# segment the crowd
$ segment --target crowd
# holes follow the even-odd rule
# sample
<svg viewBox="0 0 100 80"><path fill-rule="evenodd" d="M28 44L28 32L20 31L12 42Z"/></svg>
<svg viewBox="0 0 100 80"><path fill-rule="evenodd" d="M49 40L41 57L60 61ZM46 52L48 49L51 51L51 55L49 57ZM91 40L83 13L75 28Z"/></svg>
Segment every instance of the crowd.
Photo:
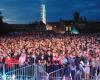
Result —
<svg viewBox="0 0 100 80"><path fill-rule="evenodd" d="M47 69L45 70L49 73L53 71L62 68L60 67L64 67L64 71L63 73L66 77L66 78L70 76L70 74L72 75L72 79L75 80L76 80L75 76L76 72L78 72L79 71L85 79L83 80L88 80L93 77L100 73L100 41L98 40L100 37L100 33L88 34L71 35L69 34L48 34L44 33L40 32L42 33L36 33L24 35L18 36L12 36L0 37L0 70L2 70L2 64L7 64L8 67L12 68L12 66L10 63L18 64L20 66L27 65L35 63L39 65L46 65ZM56 67L55 69L52 67Z"/></svg>

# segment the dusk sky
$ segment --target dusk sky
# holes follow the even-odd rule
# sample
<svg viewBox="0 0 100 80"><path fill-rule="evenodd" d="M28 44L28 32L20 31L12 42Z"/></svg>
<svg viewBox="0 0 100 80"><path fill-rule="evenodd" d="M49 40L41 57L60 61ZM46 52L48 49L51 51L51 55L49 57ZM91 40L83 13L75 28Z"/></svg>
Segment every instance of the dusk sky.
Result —
<svg viewBox="0 0 100 80"><path fill-rule="evenodd" d="M73 14L75 11L79 11L82 16L86 16L88 20L93 20L100 21L100 0L45 0L47 16L47 21L58 21L60 18L68 20L73 19ZM4 21L10 23L30 23L34 21L40 21L40 10L41 0L0 0L0 11L2 11L2 15L4 16Z"/></svg>

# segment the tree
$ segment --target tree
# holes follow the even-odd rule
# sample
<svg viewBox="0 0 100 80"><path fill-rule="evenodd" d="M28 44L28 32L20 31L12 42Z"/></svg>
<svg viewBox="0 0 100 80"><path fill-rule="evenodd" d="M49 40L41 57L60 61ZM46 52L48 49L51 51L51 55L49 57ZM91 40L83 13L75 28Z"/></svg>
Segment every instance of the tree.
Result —
<svg viewBox="0 0 100 80"><path fill-rule="evenodd" d="M0 12L0 26L2 26L3 22L2 18L3 20L3 18L1 10Z"/></svg>
<svg viewBox="0 0 100 80"><path fill-rule="evenodd" d="M80 22L80 13L79 12L75 12L73 15L74 21L75 24Z"/></svg>
<svg viewBox="0 0 100 80"><path fill-rule="evenodd" d="M87 23L87 19L85 15L84 18L84 22Z"/></svg>
<svg viewBox="0 0 100 80"><path fill-rule="evenodd" d="M4 24L3 19L2 12L0 10L0 35L1 35L7 32L7 30L5 26L4 27L5 22Z"/></svg>

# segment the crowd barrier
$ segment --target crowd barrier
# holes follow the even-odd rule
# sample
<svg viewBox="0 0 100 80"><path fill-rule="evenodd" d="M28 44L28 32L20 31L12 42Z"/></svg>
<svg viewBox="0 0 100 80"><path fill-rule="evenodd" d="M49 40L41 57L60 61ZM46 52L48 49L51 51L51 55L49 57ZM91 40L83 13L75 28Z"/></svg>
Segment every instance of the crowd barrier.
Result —
<svg viewBox="0 0 100 80"><path fill-rule="evenodd" d="M44 68L44 70L46 70L46 72L48 72L48 80L85 80L85 78L84 78L84 70L83 71L82 70L77 70L74 72L74 71L69 71L68 67L67 68L62 65L50 65L50 66L46 66L44 65L44 67L42 66ZM91 74L89 76L90 77L90 80L99 80L100 79L100 76L99 75L97 75L97 69L95 73L95 75L92 75ZM45 68L44 67L45 67ZM99 77L99 78L98 77Z"/></svg>
<svg viewBox="0 0 100 80"><path fill-rule="evenodd" d="M36 80L49 80L49 76L47 72L44 70L44 66L40 65L37 65L36 70L37 68L36 72L37 70L36 75L37 73L36 77Z"/></svg>
<svg viewBox="0 0 100 80"><path fill-rule="evenodd" d="M49 74L49 80L63 80L63 70L65 69L62 68L57 70L56 70L50 73Z"/></svg>
<svg viewBox="0 0 100 80"><path fill-rule="evenodd" d="M98 76L97 74L96 80L100 80L100 72Z"/></svg>
<svg viewBox="0 0 100 80"><path fill-rule="evenodd" d="M59 65L49 65L51 66L43 65L38 65L34 63L35 64L27 64L23 65L13 64L3 64L0 70L0 80L73 80L73 79L75 76L75 80L83 79L84 80L84 78L82 76L80 71L76 71L74 74L74 77L73 75L70 74L69 69L64 67L65 66ZM91 79L92 80L99 80L100 78L100 74L98 75Z"/></svg>
<svg viewBox="0 0 100 80"><path fill-rule="evenodd" d="M34 64L30 65L26 66L28 65L19 66L18 64L3 64L3 68L1 72L3 72L1 74L2 76L0 77L4 79L2 80L36 80L34 79L35 77L35 65Z"/></svg>

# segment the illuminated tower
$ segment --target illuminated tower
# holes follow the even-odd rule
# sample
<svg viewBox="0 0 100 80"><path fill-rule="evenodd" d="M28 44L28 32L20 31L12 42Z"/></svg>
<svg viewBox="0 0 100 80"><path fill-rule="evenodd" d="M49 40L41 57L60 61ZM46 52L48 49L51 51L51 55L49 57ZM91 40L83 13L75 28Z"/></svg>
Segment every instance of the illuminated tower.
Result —
<svg viewBox="0 0 100 80"><path fill-rule="evenodd" d="M45 25L46 23L46 10L44 0L42 0L41 9L41 20Z"/></svg>

